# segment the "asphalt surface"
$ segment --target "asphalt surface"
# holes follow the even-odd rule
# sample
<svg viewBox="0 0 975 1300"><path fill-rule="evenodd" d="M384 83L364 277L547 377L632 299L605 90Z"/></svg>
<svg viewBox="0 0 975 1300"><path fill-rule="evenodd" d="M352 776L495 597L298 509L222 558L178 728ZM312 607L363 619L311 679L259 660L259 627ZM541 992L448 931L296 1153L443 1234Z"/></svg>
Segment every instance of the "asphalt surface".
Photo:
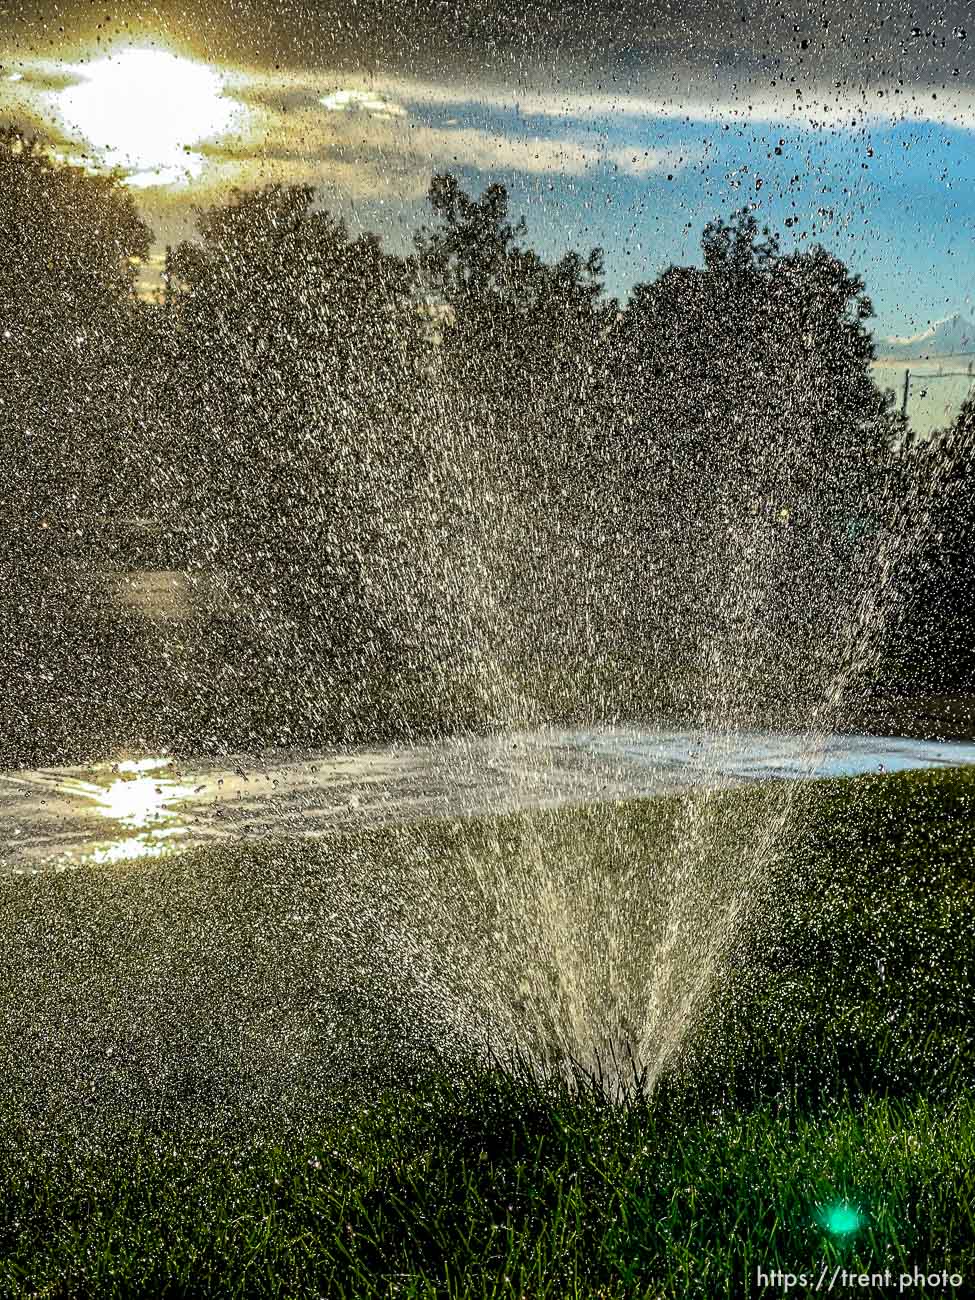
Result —
<svg viewBox="0 0 975 1300"><path fill-rule="evenodd" d="M615 727L572 731L552 730L409 747L229 758L214 761L178 762L161 755L84 767L17 771L0 774L0 869L19 873L140 859L223 841L289 836L314 837L344 825L404 822L431 817L460 816L675 793L693 786L717 787L773 779L802 779L975 763L975 742L939 743L895 738L835 736L815 741L795 736L740 733L725 735Z"/></svg>

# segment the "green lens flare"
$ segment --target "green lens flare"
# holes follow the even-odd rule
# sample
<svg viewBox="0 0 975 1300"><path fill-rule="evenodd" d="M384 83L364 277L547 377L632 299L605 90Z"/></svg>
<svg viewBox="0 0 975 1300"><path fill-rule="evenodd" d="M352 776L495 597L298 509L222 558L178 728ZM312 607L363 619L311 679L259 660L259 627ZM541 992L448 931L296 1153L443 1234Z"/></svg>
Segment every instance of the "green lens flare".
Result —
<svg viewBox="0 0 975 1300"><path fill-rule="evenodd" d="M834 1236L846 1236L858 1231L865 1221L859 1210L847 1201L831 1203L830 1205L818 1207L816 1214L816 1219L820 1226Z"/></svg>

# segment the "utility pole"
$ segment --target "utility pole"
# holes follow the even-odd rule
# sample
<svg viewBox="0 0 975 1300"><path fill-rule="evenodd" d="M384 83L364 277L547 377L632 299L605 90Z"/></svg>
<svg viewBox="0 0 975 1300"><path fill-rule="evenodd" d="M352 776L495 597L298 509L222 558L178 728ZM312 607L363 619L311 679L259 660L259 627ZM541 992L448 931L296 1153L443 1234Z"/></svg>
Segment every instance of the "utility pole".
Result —
<svg viewBox="0 0 975 1300"><path fill-rule="evenodd" d="M908 401L909 387L910 371L908 367L905 370L904 384L901 411L902 415L906 418Z"/></svg>

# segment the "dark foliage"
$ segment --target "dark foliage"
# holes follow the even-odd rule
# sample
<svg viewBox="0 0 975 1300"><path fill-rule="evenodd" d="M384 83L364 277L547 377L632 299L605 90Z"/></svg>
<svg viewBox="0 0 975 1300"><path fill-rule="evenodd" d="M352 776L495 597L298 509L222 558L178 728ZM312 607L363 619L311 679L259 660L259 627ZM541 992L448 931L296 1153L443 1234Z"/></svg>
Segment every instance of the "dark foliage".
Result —
<svg viewBox="0 0 975 1300"><path fill-rule="evenodd" d="M136 391L141 330L133 289L137 262L149 253L151 237L128 194L112 179L92 177L78 168L55 165L31 142L10 129L0 132L0 240L5 251L0 267L0 527L0 764L60 759L84 747L112 748L120 731L130 731L132 695L138 693L139 630L112 609L109 576L114 567L112 525L140 496L140 402Z"/></svg>
<svg viewBox="0 0 975 1300"><path fill-rule="evenodd" d="M903 690L941 694L975 691L975 400L968 398L952 427L934 435L929 442L912 446L906 455L917 463L916 475L931 482L932 510L927 542L910 582L902 637L890 652Z"/></svg>
<svg viewBox="0 0 975 1300"><path fill-rule="evenodd" d="M748 618L775 631L782 676L801 620L809 640L832 626L836 602L797 602L803 579L850 547L850 537L882 526L891 490L890 449L902 425L871 379L870 304L861 281L823 249L786 255L747 212L705 228L700 267L671 267L621 308L604 293L600 250L547 263L531 248L500 184L473 198L448 174L430 184L432 223L418 233L412 258L391 256L373 235L353 238L302 188L269 187L199 214L197 239L170 251L161 302L138 301L133 274L151 239L120 186L53 163L11 134L0 149L8 259L3 268L7 528L4 675L21 683L6 727L7 761L64 758L152 742L190 749L364 740L550 719L588 720L671 709L711 638L740 636L741 611L708 607L709 594L738 580L715 566L730 519L766 532L767 572ZM175 609L124 613L103 579L130 566L173 573L183 595ZM773 670L767 687L744 671L741 685L763 708L781 686ZM823 684L813 672L795 698L812 700Z"/></svg>

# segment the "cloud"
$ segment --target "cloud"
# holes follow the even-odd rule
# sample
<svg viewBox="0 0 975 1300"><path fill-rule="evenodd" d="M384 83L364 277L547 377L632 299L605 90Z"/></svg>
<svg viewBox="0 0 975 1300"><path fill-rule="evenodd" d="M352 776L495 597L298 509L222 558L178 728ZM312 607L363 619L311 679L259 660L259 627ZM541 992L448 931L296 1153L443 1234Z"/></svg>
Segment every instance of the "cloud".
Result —
<svg viewBox="0 0 975 1300"><path fill-rule="evenodd" d="M952 316L948 316L932 321L923 331L907 336L889 335L883 341L889 344L906 345L925 342L936 335L941 326L946 325L955 318Z"/></svg>
<svg viewBox="0 0 975 1300"><path fill-rule="evenodd" d="M711 68L640 69L607 85L587 86L584 81L567 79L559 87L535 77L507 85L490 79L453 81L389 75L348 75L325 95L305 73L281 75L275 83L259 72L242 96L286 112L313 100L343 95L350 106L368 114L370 102L376 105L373 113L439 109L452 114L472 109L511 113L559 124L560 129L610 121L623 124L663 122L735 125L761 124L813 130L824 128L851 132L898 123L931 123L975 129L975 88L966 78L934 83L877 75L869 81L852 79L826 85L811 79L767 78L762 85L749 77L736 80Z"/></svg>
<svg viewBox="0 0 975 1300"><path fill-rule="evenodd" d="M401 105L383 97L372 90L341 89L322 97L318 102L329 112L362 113L380 120L389 120L406 116L406 109Z"/></svg>
<svg viewBox="0 0 975 1300"><path fill-rule="evenodd" d="M648 145L645 129L633 129L631 142L615 133L611 144L594 123L557 120L552 113L528 123L513 100L497 100L487 122L472 123L470 111L454 116L452 110L471 107L425 83L336 84L334 79L241 74L228 80L228 90L252 109L252 129L248 134L229 137L203 147L209 165L199 183L209 188L225 185L275 181L311 183L354 198L398 197L412 200L425 195L432 171L451 168L479 171L488 175L582 176L595 168L612 169L637 178L661 171L671 175L693 162L702 153L684 145L680 150Z"/></svg>
<svg viewBox="0 0 975 1300"><path fill-rule="evenodd" d="M103 12L79 0L35 0L0 7L0 45L15 71L29 56L49 53L57 40L69 62L141 36L228 67L239 64L277 84L280 108L287 110L294 83L316 83L317 99L339 91L378 95L409 109L411 96L445 106L473 101L500 109L518 100L535 116L686 121L729 125L763 123L850 131L890 122L929 122L975 129L975 27L970 0L882 0L846 5L784 6L780 0L498 0L291 0L213 0L194 6L167 0L121 0Z"/></svg>
<svg viewBox="0 0 975 1300"><path fill-rule="evenodd" d="M570 137L549 136L491 131L469 126L424 126L413 127L404 143L402 156L411 160L419 171L427 175L432 167L462 167L489 173L516 172L529 175L583 176L592 168L608 166L638 176L669 168L672 173L678 169L677 153L667 150L616 147L610 148Z"/></svg>
<svg viewBox="0 0 975 1300"><path fill-rule="evenodd" d="M78 83L79 78L76 73L69 71L62 62L51 60L33 60L15 59L9 61L0 68L0 93L5 89L4 83L17 88L17 94L30 95L45 92L58 92Z"/></svg>
<svg viewBox="0 0 975 1300"><path fill-rule="evenodd" d="M306 183L349 199L416 200L425 194L433 170L473 170L488 176L581 177L599 169L637 178L676 174L705 158L705 148L687 131L680 147L661 147L659 126L768 123L856 131L877 122L924 119L975 124L975 94L964 85L926 95L916 89L879 84L869 91L836 87L832 95L818 100L791 86L744 87L728 98L714 71L689 75L640 73L625 87L586 90L576 83L567 86L477 84L391 76L341 76L334 71L294 71L226 66L219 69L225 95L248 110L237 118L239 128L201 145L178 166L147 168L127 180L157 205L215 201L226 189L270 183ZM50 108L52 99L72 83L70 70L56 60L21 58L8 63L21 80L0 80L0 116L36 130L64 154L65 136Z"/></svg>
<svg viewBox="0 0 975 1300"><path fill-rule="evenodd" d="M658 77L648 73L633 76L610 91L600 88L588 90L570 82L571 89L547 88L529 84L514 88L487 83L479 86L388 78L381 82L383 93L426 105L457 109L474 104L482 108L507 109L517 105L526 116L578 122L602 120L678 121L688 123L762 123L814 129L825 126L856 131L866 126L902 122L931 122L975 128L975 89L964 83L931 86L879 79L871 85L787 86L757 88L749 83L724 82L713 73L690 70Z"/></svg>

